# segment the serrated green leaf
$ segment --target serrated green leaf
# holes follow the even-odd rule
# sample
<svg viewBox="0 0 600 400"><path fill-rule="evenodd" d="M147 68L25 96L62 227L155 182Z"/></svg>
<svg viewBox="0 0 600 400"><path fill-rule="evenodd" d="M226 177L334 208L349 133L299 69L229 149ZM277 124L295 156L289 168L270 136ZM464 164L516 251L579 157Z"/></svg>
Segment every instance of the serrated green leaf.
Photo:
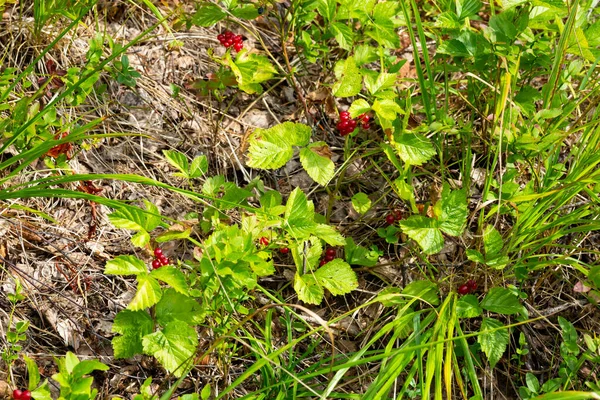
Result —
<svg viewBox="0 0 600 400"><path fill-rule="evenodd" d="M85 375L87 375L96 370L101 371L105 371L109 369L109 367L99 361L95 360L83 360L75 366L72 373L72 377L76 380L80 379Z"/></svg>
<svg viewBox="0 0 600 400"><path fill-rule="evenodd" d="M392 143L393 146L400 157L405 163L412 165L421 165L431 159L436 153L432 143L425 137L419 134L405 133L404 134L394 135Z"/></svg>
<svg viewBox="0 0 600 400"><path fill-rule="evenodd" d="M161 243L168 242L174 240L185 239L190 237L191 231L191 227L182 231L178 230L169 230L160 234L155 238L156 242Z"/></svg>
<svg viewBox="0 0 600 400"><path fill-rule="evenodd" d="M304 192L301 189L297 188L293 190L288 199L286 205L285 219L288 221L289 225L293 226L302 221L306 221L313 222L314 216L314 207L311 202L308 201Z"/></svg>
<svg viewBox="0 0 600 400"><path fill-rule="evenodd" d="M135 311L144 309L152 306L160 300L162 293L160 286L157 280L148 274L141 275L137 275L138 286L135 295L127 307L129 309Z"/></svg>
<svg viewBox="0 0 600 400"><path fill-rule="evenodd" d="M373 19L369 25L371 29L366 31L366 35L372 38L382 46L395 49L400 47L400 41L396 29L399 25L403 23L401 18L398 16L403 13L398 12L399 3L394 1L385 1L376 4L373 10Z"/></svg>
<svg viewBox="0 0 600 400"><path fill-rule="evenodd" d="M394 87L396 83L397 74L387 73L383 72L378 74L376 78L374 78L370 75L365 76L365 85L370 94L375 96L379 93ZM379 108L388 108L392 107L396 114L399 113L403 113L402 108L392 101L393 105L380 104ZM385 118L388 119L395 119L395 113L393 118Z"/></svg>
<svg viewBox="0 0 600 400"><path fill-rule="evenodd" d="M312 274L307 274L300 276L297 272L294 281L294 289L298 295L298 299L307 303L317 305L321 303L324 293L323 287L318 284Z"/></svg>
<svg viewBox="0 0 600 400"><path fill-rule="evenodd" d="M135 256L129 256L121 255L123 256L118 256L111 260L107 262L104 273L108 275L134 275L143 274L147 273L147 269L146 264Z"/></svg>
<svg viewBox="0 0 600 400"><path fill-rule="evenodd" d="M152 318L144 311L139 311L121 310L115 317L113 322L112 331L121 335L113 338L112 342L115 358L128 358L143 352L142 337L152 332L153 326Z"/></svg>
<svg viewBox="0 0 600 400"><path fill-rule="evenodd" d="M481 0L460 0L456 2L457 10L457 14L460 19L464 19L475 15L478 13L482 6Z"/></svg>
<svg viewBox="0 0 600 400"><path fill-rule="evenodd" d="M201 305L197 301L192 298L179 293L172 289L167 289L164 293L160 301L156 304L155 311L156 318L159 323L164 326L168 323L174 320L178 320L186 323L190 325L197 325L203 322L205 314Z"/></svg>
<svg viewBox="0 0 600 400"><path fill-rule="evenodd" d="M352 196L351 201L353 208L360 214L365 214L371 207L372 203L370 199L365 193L359 192Z"/></svg>
<svg viewBox="0 0 600 400"><path fill-rule="evenodd" d="M481 263L484 263L485 261L484 257L479 251L470 249L467 249L466 252L467 257L469 260Z"/></svg>
<svg viewBox="0 0 600 400"><path fill-rule="evenodd" d="M139 231L131 237L131 241L134 246L141 248L145 247L150 241L150 236L149 234L146 230L142 229Z"/></svg>
<svg viewBox="0 0 600 400"><path fill-rule="evenodd" d="M369 104L366 100L362 99L358 99L353 102L348 110L349 113L352 118L355 118L360 115L368 112L372 109L371 108Z"/></svg>
<svg viewBox="0 0 600 400"><path fill-rule="evenodd" d="M341 259L337 258L327 263L314 272L314 276L318 284L321 285L334 295L342 295L350 292L358 287L358 283L356 274L349 265Z"/></svg>
<svg viewBox="0 0 600 400"><path fill-rule="evenodd" d="M500 329L493 332L483 333L483 332L494 329L503 327L503 324L498 320L490 318L483 318L480 330L481 334L477 337L482 350L486 355L490 364L490 368L493 369L502 356L507 347L509 336L507 329Z"/></svg>
<svg viewBox="0 0 600 400"><path fill-rule="evenodd" d="M194 158L191 164L189 171L190 171L189 176L191 178L198 178L203 176L208 170L208 161L206 155L201 155Z"/></svg>
<svg viewBox="0 0 600 400"><path fill-rule="evenodd" d="M335 173L335 167L333 161L325 154L331 154L329 147L325 142L315 142L300 150L300 160L303 167L311 178L316 182L325 187L333 177Z"/></svg>
<svg viewBox="0 0 600 400"><path fill-rule="evenodd" d="M456 308L458 317L461 318L474 318L480 316L482 313L482 309L479 304L477 297L471 294L468 294L458 299Z"/></svg>
<svg viewBox="0 0 600 400"><path fill-rule="evenodd" d="M351 50L353 45L353 32L351 28L347 25L339 22L334 22L329 25L331 31L339 45L339 47L345 50Z"/></svg>
<svg viewBox="0 0 600 400"><path fill-rule="evenodd" d="M120 209L108 215L109 220L115 227L123 229L151 231L161 224L160 212L154 204L144 200L147 212L135 206Z"/></svg>
<svg viewBox="0 0 600 400"><path fill-rule="evenodd" d="M172 373L177 377L181 377L188 367L193 361L193 355L195 354L198 343L197 334L194 328L183 322L175 320L166 325L163 330L145 336L142 340L144 352L152 355L162 364L165 369Z"/></svg>
<svg viewBox="0 0 600 400"><path fill-rule="evenodd" d="M184 294L184 295L188 293L188 287L185 276L180 270L172 266L167 265L157 269L152 270L150 274L152 277L166 283L178 292Z"/></svg>
<svg viewBox="0 0 600 400"><path fill-rule="evenodd" d="M229 53L226 54L225 59L235 76L239 88L249 94L262 93L262 86L259 84L272 78L277 71L266 56L250 52L246 50L239 51L234 62Z"/></svg>
<svg viewBox="0 0 600 400"><path fill-rule="evenodd" d="M316 7L319 13L326 21L330 21L334 19L335 12L337 5L337 0L316 0Z"/></svg>
<svg viewBox="0 0 600 400"><path fill-rule="evenodd" d="M210 27L225 18L228 15L224 12L216 5L208 3L205 3L200 6L196 8L196 12L191 19L192 23L198 26L206 27Z"/></svg>
<svg viewBox="0 0 600 400"><path fill-rule="evenodd" d="M268 169L276 169L281 167L287 163L291 158L293 154L292 146L306 146L310 140L311 132L311 128L303 124L289 122L285 122L268 129L258 129L254 131L249 140L248 166L255 168Z"/></svg>
<svg viewBox="0 0 600 400"><path fill-rule="evenodd" d="M347 59L338 61L334 69L335 75L337 79L332 88L334 95L338 97L349 97L357 95L360 91L362 87L362 77L359 70L354 61L353 57L348 57Z"/></svg>
<svg viewBox="0 0 600 400"><path fill-rule="evenodd" d="M373 266L377 264L382 253L378 251L374 245L370 250L364 247L355 244L353 239L349 236L346 240L346 244L344 249L344 253L346 261L351 265L368 266Z"/></svg>
<svg viewBox="0 0 600 400"><path fill-rule="evenodd" d="M312 271L315 266L319 263L319 260L323 251L321 240L314 236L310 236L308 240L304 241L298 242L296 246L292 246L291 250L294 262L298 270L304 273L308 271ZM306 266L306 271L302 270Z"/></svg>
<svg viewBox="0 0 600 400"><path fill-rule="evenodd" d="M256 19L259 15L256 7L253 5L247 4L249 5L244 5L240 7L232 9L229 11L236 17L242 19L251 20Z"/></svg>
<svg viewBox="0 0 600 400"><path fill-rule="evenodd" d="M406 219L401 221L400 224L403 232L420 245L424 253L428 254L432 254L440 251L443 247L444 240L439 228L439 223L437 220L418 215L414 215Z"/></svg>
<svg viewBox="0 0 600 400"><path fill-rule="evenodd" d="M502 255L502 250L504 242L500 233L492 226L490 225L485 228L483 237L485 252L485 263L490 267L498 269L503 268L509 261L508 257Z"/></svg>
<svg viewBox="0 0 600 400"><path fill-rule="evenodd" d="M186 177L188 177L189 170L189 166L188 161L186 156L180 152L175 150L163 150L163 154L167 162L176 168Z"/></svg>
<svg viewBox="0 0 600 400"><path fill-rule="evenodd" d="M490 290L481 303L481 307L486 310L506 315L510 315L519 313L523 307L520 303L518 297L513 292L505 288L495 287Z"/></svg>
<svg viewBox="0 0 600 400"><path fill-rule="evenodd" d="M332 246L341 246L345 244L345 240L343 236L333 227L329 225L325 224L316 224L312 232L316 236L320 239L324 241L328 244Z"/></svg>
<svg viewBox="0 0 600 400"><path fill-rule="evenodd" d="M448 184L445 184L442 193L440 201L441 203L441 215L439 215L440 229L446 233L453 236L460 236L465 228L468 213L466 197L466 193L464 190L450 191Z"/></svg>
<svg viewBox="0 0 600 400"><path fill-rule="evenodd" d="M400 106L393 100L389 99L377 99L373 104L372 108L378 116L379 118L384 119L390 121L394 121L398 114L403 114L404 112Z"/></svg>

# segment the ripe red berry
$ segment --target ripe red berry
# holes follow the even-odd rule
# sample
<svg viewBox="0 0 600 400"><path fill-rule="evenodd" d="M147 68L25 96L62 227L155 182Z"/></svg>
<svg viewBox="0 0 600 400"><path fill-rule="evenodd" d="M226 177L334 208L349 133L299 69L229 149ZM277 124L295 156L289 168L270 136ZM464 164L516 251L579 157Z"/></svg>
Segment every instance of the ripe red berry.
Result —
<svg viewBox="0 0 600 400"><path fill-rule="evenodd" d="M471 279L466 282L466 284L468 287L470 292L474 292L477 288L477 286L478 286L476 281Z"/></svg>
<svg viewBox="0 0 600 400"><path fill-rule="evenodd" d="M156 248L155 250L154 248L154 255L155 257L160 258L161 255L163 255L163 253L161 249L160 248Z"/></svg>
<svg viewBox="0 0 600 400"><path fill-rule="evenodd" d="M225 39L223 43L223 45L227 48L229 48L233 43L231 39Z"/></svg>
<svg viewBox="0 0 600 400"><path fill-rule="evenodd" d="M469 288L465 283L458 288L458 293L461 295L465 295L469 293Z"/></svg>
<svg viewBox="0 0 600 400"><path fill-rule="evenodd" d="M14 391L13 389L13 399L18 400L20 400L24 392L19 389L15 389Z"/></svg>
<svg viewBox="0 0 600 400"><path fill-rule="evenodd" d="M259 243L264 246L268 246L269 242L269 241L266 237L262 237L259 239Z"/></svg>
<svg viewBox="0 0 600 400"><path fill-rule="evenodd" d="M335 260L335 255L326 255L324 258L325 261L328 262L333 260L334 258Z"/></svg>
<svg viewBox="0 0 600 400"><path fill-rule="evenodd" d="M366 130L370 129L370 124L366 123L365 122L362 126L363 129Z"/></svg>
<svg viewBox="0 0 600 400"><path fill-rule="evenodd" d="M166 257L161 257L159 260L162 266L165 266L170 264L170 260Z"/></svg>
<svg viewBox="0 0 600 400"><path fill-rule="evenodd" d="M395 210L393 213L395 220L398 221L402 220L402 212L399 210Z"/></svg>
<svg viewBox="0 0 600 400"><path fill-rule="evenodd" d="M285 247L279 249L280 253L284 254L288 254L290 250L289 248Z"/></svg>
<svg viewBox="0 0 600 400"><path fill-rule="evenodd" d="M349 120L350 118L350 113L347 111L341 111L339 115L341 121L342 120Z"/></svg>
<svg viewBox="0 0 600 400"><path fill-rule="evenodd" d="M244 44L240 43L237 42L233 44L234 49L238 52L242 50L243 49L243 45Z"/></svg>
<svg viewBox="0 0 600 400"><path fill-rule="evenodd" d="M238 43L242 43L243 39L241 35L235 35L233 39L234 41L234 42Z"/></svg>
<svg viewBox="0 0 600 400"><path fill-rule="evenodd" d="M223 42L225 38L226 37L222 34L218 34L217 37L217 39L221 42Z"/></svg>
<svg viewBox="0 0 600 400"><path fill-rule="evenodd" d="M31 398L31 392L28 390L24 390L20 398L20 400L30 400Z"/></svg>
<svg viewBox="0 0 600 400"><path fill-rule="evenodd" d="M328 261L326 259L322 259L319 264L319 266L325 266L323 265L327 264Z"/></svg>
<svg viewBox="0 0 600 400"><path fill-rule="evenodd" d="M326 256L330 256L335 257L336 253L336 250L332 248L328 248L327 250L326 248L325 254Z"/></svg>
<svg viewBox="0 0 600 400"><path fill-rule="evenodd" d="M352 120L348 120L348 126L352 128L354 131L354 129L357 125L357 122L358 121L350 119Z"/></svg>
<svg viewBox="0 0 600 400"><path fill-rule="evenodd" d="M370 120L370 116L366 114L363 114L361 118L360 116L359 118L363 123L364 124L369 122Z"/></svg>
<svg viewBox="0 0 600 400"><path fill-rule="evenodd" d="M152 267L153 269L157 269L161 267L163 265L159 259L154 259L152 262Z"/></svg>
<svg viewBox="0 0 600 400"><path fill-rule="evenodd" d="M396 220L393 214L388 214L385 218L387 224L390 225L394 224Z"/></svg>

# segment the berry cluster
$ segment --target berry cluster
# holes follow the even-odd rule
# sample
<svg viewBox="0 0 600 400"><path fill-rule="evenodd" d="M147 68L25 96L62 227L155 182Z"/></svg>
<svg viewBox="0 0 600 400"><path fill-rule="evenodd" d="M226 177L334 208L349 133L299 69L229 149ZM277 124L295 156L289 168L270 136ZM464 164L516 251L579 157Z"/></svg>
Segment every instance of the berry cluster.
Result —
<svg viewBox="0 0 600 400"><path fill-rule="evenodd" d="M369 124L371 117L367 114L362 114L358 116L358 119L361 121L362 127L365 131L366 130L370 129L370 122Z"/></svg>
<svg viewBox="0 0 600 400"><path fill-rule="evenodd" d="M16 400L30 400L31 398L31 392L28 390L24 390L16 389L14 390L13 391L13 399Z"/></svg>
<svg viewBox="0 0 600 400"><path fill-rule="evenodd" d="M393 210L395 211L389 213L385 218L387 224L390 225L394 224L396 222L401 220L402 219L402 215L401 211L397 210Z"/></svg>
<svg viewBox="0 0 600 400"><path fill-rule="evenodd" d="M475 280L468 280L465 284L461 285L458 289L458 293L461 295L465 295L471 293L473 293L477 288L477 284Z"/></svg>
<svg viewBox="0 0 600 400"><path fill-rule="evenodd" d="M236 35L232 32L226 29L224 32L218 35L217 34L217 38L221 44L227 48L233 47L238 53L243 47L243 37L240 35Z"/></svg>
<svg viewBox="0 0 600 400"><path fill-rule="evenodd" d="M169 265L170 263L169 259L165 256L160 248L155 248L154 253L155 258L152 262L152 267L153 269L157 269L163 266Z"/></svg>
<svg viewBox="0 0 600 400"><path fill-rule="evenodd" d="M264 246L268 246L269 245L269 241L268 238L264 237L262 237L259 239L259 243Z"/></svg>
<svg viewBox="0 0 600 400"><path fill-rule="evenodd" d="M319 265L322 266L326 264L336 258L336 250L332 248L328 248L325 252L325 257L320 261Z"/></svg>
<svg viewBox="0 0 600 400"><path fill-rule="evenodd" d="M350 118L350 113L347 111L341 111L339 115L340 120L336 126L339 131L341 136L345 136L350 134L355 130L357 125L357 121Z"/></svg>

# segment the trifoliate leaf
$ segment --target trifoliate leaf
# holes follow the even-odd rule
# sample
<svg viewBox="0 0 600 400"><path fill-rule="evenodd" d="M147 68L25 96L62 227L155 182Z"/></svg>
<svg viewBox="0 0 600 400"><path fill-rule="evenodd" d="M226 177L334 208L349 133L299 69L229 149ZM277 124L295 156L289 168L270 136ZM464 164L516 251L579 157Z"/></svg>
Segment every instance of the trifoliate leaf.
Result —
<svg viewBox="0 0 600 400"><path fill-rule="evenodd" d="M342 295L350 292L358 287L358 283L356 274L349 265L344 261L342 259L336 258L318 269L314 274L316 281L334 295Z"/></svg>
<svg viewBox="0 0 600 400"><path fill-rule="evenodd" d="M324 142L315 142L300 150L300 160L304 169L313 180L323 186L326 186L333 177L335 173L335 167L331 157L332 154L328 145Z"/></svg>
<svg viewBox="0 0 600 400"><path fill-rule="evenodd" d="M121 255L107 262L104 273L108 275L136 275L144 273L147 273L147 269L146 264L135 256L129 256Z"/></svg>
<svg viewBox="0 0 600 400"><path fill-rule="evenodd" d="M433 157L436 153L432 143L425 137L419 134L409 133L403 133L405 134L394 135L392 144L400 157L405 163L413 165L421 165Z"/></svg>
<svg viewBox="0 0 600 400"><path fill-rule="evenodd" d="M348 97L357 95L360 91L362 87L362 77L354 61L353 57L350 57L345 60L340 60L336 65L334 70L337 80L333 87L333 94L338 97Z"/></svg>
<svg viewBox="0 0 600 400"><path fill-rule="evenodd" d="M352 196L351 200L353 208L360 214L363 214L367 212L371 207L372 203L370 199L365 193L359 192Z"/></svg>
<svg viewBox="0 0 600 400"><path fill-rule="evenodd" d="M138 287L135 295L127 307L129 309L135 311L144 309L152 306L160 300L162 294L160 286L157 280L152 277L148 274L144 274L142 275L137 275Z"/></svg>
<svg viewBox="0 0 600 400"><path fill-rule="evenodd" d="M485 331L503 327L503 324L498 320L490 318L483 318L481 325L480 332L483 332L477 337L482 350L486 355L490 364L490 368L494 368L497 363L501 358L507 347L509 336L507 329L500 329L493 332L483 333Z"/></svg>
<svg viewBox="0 0 600 400"><path fill-rule="evenodd" d="M443 247L444 240L439 228L439 223L437 220L418 215L414 215L400 222L401 227L403 232L418 243L426 254L432 254L440 251Z"/></svg>
<svg viewBox="0 0 600 400"><path fill-rule="evenodd" d="M145 354L153 355L162 365L165 369L172 373L177 377L181 377L188 367L192 362L198 343L197 334L194 328L183 322L175 320L168 323L163 330L145 336L142 341Z"/></svg>
<svg viewBox="0 0 600 400"><path fill-rule="evenodd" d="M481 303L481 307L486 310L506 315L518 314L523 308L519 301L518 296L508 289L499 287L495 287L490 290Z"/></svg>
<svg viewBox="0 0 600 400"><path fill-rule="evenodd" d="M287 163L291 158L293 154L292 146L306 146L310 140L311 132L310 127L299 123L285 122L267 129L256 129L250 137L249 142L248 165L253 168L270 169L276 169L281 167Z"/></svg>

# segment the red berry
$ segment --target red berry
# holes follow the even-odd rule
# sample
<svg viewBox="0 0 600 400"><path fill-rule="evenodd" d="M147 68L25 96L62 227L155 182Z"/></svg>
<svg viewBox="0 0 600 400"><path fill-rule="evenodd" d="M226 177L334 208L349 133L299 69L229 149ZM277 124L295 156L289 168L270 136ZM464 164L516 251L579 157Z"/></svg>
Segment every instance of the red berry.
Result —
<svg viewBox="0 0 600 400"><path fill-rule="evenodd" d="M170 264L170 260L166 257L162 257L164 258L160 258L159 260L162 266L165 266Z"/></svg>
<svg viewBox="0 0 600 400"><path fill-rule="evenodd" d="M285 247L279 249L280 253L284 254L288 254L290 250L289 248Z"/></svg>
<svg viewBox="0 0 600 400"><path fill-rule="evenodd" d="M237 43L237 42L233 44L234 49L238 52L242 50L243 48L243 44L241 43Z"/></svg>
<svg viewBox="0 0 600 400"><path fill-rule="evenodd" d="M325 252L326 257L327 256L331 256L335 257L336 253L336 250L332 248L328 248Z"/></svg>
<svg viewBox="0 0 600 400"><path fill-rule="evenodd" d="M231 47L233 43L231 39L226 39L223 43L223 45L227 48Z"/></svg>
<svg viewBox="0 0 600 400"><path fill-rule="evenodd" d="M365 122L362 126L363 129L366 130L370 129L370 124L366 123Z"/></svg>
<svg viewBox="0 0 600 400"><path fill-rule="evenodd" d="M396 210L393 212L394 218L397 222L398 221L402 220L402 212L400 210Z"/></svg>
<svg viewBox="0 0 600 400"><path fill-rule="evenodd" d="M334 258L335 260L335 255L326 255L324 258L325 261L328 262L333 260Z"/></svg>
<svg viewBox="0 0 600 400"><path fill-rule="evenodd" d="M221 43L225 38L226 37L222 34L219 34L218 36L217 34L217 38Z"/></svg>
<svg viewBox="0 0 600 400"><path fill-rule="evenodd" d="M341 120L349 120L350 118L350 113L347 111L344 111L340 112L339 116Z"/></svg>
<svg viewBox="0 0 600 400"><path fill-rule="evenodd" d="M259 243L264 246L268 246L269 242L269 241L266 237L262 237L259 239Z"/></svg>
<svg viewBox="0 0 600 400"><path fill-rule="evenodd" d="M469 293L469 288L465 283L458 288L458 293L461 295L465 295Z"/></svg>
<svg viewBox="0 0 600 400"><path fill-rule="evenodd" d="M28 390L24 390L21 395L20 400L30 400L31 398L31 392Z"/></svg>
<svg viewBox="0 0 600 400"><path fill-rule="evenodd" d="M154 248L154 255L156 258L160 258L161 255L163 255L163 253L161 249L160 248L156 248L155 250Z"/></svg>
<svg viewBox="0 0 600 400"><path fill-rule="evenodd" d="M388 214L385 218L387 224L390 225L394 224L396 220L393 214Z"/></svg>
<svg viewBox="0 0 600 400"><path fill-rule="evenodd" d="M319 264L319 266L325 266L323 265L327 264L328 261L326 259L322 259Z"/></svg>
<svg viewBox="0 0 600 400"><path fill-rule="evenodd" d="M359 118L361 119L363 123L368 123L370 120L370 116L366 114L363 114L363 116Z"/></svg>
<svg viewBox="0 0 600 400"><path fill-rule="evenodd" d="M466 284L468 287L470 292L474 292L477 288L477 286L478 286L476 281L471 279L466 282Z"/></svg>
<svg viewBox="0 0 600 400"><path fill-rule="evenodd" d="M21 400L22 394L23 396L23 391L20 390L20 389L17 389L13 390L13 399L17 400Z"/></svg>
<svg viewBox="0 0 600 400"><path fill-rule="evenodd" d="M240 43L244 40L243 39L241 35L235 35L233 39L234 41L235 42Z"/></svg>
<svg viewBox="0 0 600 400"><path fill-rule="evenodd" d="M157 269L161 267L163 265L159 259L154 259L152 262L152 267L153 269Z"/></svg>
<svg viewBox="0 0 600 400"><path fill-rule="evenodd" d="M352 127L353 130L357 125L357 121L352 119L348 121L349 128L350 127Z"/></svg>

